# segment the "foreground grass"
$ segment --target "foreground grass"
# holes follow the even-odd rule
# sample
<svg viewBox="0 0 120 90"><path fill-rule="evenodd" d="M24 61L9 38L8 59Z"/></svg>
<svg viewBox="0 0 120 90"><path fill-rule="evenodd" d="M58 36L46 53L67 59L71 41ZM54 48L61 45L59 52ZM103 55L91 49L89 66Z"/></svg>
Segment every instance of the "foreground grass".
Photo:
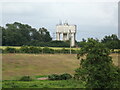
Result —
<svg viewBox="0 0 120 90"><path fill-rule="evenodd" d="M2 87L5 88L85 88L84 83L79 81L71 80L64 80L52 81L46 80L44 81L3 81L2 83Z"/></svg>

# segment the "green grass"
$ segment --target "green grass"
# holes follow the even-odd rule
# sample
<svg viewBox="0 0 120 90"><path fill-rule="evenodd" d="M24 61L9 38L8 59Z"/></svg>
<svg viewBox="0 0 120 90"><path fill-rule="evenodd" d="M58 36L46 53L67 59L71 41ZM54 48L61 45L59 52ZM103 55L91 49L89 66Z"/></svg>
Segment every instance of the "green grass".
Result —
<svg viewBox="0 0 120 90"><path fill-rule="evenodd" d="M54 81L45 80L43 81L3 81L2 83L2 87L5 88L85 88L84 83L79 81L71 80L60 80L56 81L58 80Z"/></svg>

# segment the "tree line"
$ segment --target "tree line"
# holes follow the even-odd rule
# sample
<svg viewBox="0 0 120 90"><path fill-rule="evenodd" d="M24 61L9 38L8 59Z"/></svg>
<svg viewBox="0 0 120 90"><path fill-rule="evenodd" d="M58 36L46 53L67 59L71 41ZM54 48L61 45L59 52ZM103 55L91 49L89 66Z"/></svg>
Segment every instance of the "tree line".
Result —
<svg viewBox="0 0 120 90"><path fill-rule="evenodd" d="M105 36L100 42L97 38L96 41L97 41L104 44L107 48L114 50L115 49L120 49L120 39L116 36L118 35L113 34L111 35ZM81 42L78 42L78 46L83 47L87 42L88 41L83 38ZM93 38L92 37L92 39L93 39Z"/></svg>
<svg viewBox="0 0 120 90"><path fill-rule="evenodd" d="M2 29L2 46L34 46L49 47L70 47L70 41L53 41L51 36L49 32L46 28L43 27L38 30L35 28L34 28L27 24L23 24L18 22L14 22L13 24L6 24L5 28L0 26L1 31ZM113 49L120 49L120 41L118 37L116 36L118 35L113 34L111 35L105 36L101 41L97 40L100 42L106 45L108 48ZM84 47L83 46L86 42L86 41L83 37L83 40L79 42L76 41L76 46L80 47Z"/></svg>
<svg viewBox="0 0 120 90"><path fill-rule="evenodd" d="M2 30L2 46L36 46L47 47L51 46L49 47L69 47L69 41L64 42L62 41L52 41L52 37L50 35L49 31L45 28L43 27L38 30L36 28L32 28L30 25L26 24L22 24L18 22L14 22L13 24L6 24L6 26L5 27L1 27L0 25L0 30Z"/></svg>

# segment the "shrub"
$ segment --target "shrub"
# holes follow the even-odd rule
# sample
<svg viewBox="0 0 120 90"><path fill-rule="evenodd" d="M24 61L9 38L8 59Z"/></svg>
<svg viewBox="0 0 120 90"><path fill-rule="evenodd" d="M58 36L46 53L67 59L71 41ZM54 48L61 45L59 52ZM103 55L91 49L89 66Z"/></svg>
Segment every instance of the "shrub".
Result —
<svg viewBox="0 0 120 90"><path fill-rule="evenodd" d="M5 47L5 52L10 53L16 53L17 50L14 48L7 47L6 49Z"/></svg>
<svg viewBox="0 0 120 90"><path fill-rule="evenodd" d="M25 46L24 46L20 48L20 51L23 53L29 53L29 47Z"/></svg>
<svg viewBox="0 0 120 90"><path fill-rule="evenodd" d="M29 53L39 53L43 50L41 48L33 47L29 47Z"/></svg>
<svg viewBox="0 0 120 90"><path fill-rule="evenodd" d="M44 47L43 49L43 53L54 53L54 50L47 47Z"/></svg>
<svg viewBox="0 0 120 90"><path fill-rule="evenodd" d="M33 79L29 76L24 76L20 78L19 81L32 81Z"/></svg>
<svg viewBox="0 0 120 90"><path fill-rule="evenodd" d="M3 53L4 52L3 49L0 49L0 53Z"/></svg>
<svg viewBox="0 0 120 90"><path fill-rule="evenodd" d="M21 47L20 50L22 53L42 53L42 49L41 48L30 46L32 47L23 46L25 47Z"/></svg>
<svg viewBox="0 0 120 90"><path fill-rule="evenodd" d="M68 54L66 53L70 53L70 50L63 48L61 51L61 53Z"/></svg>
<svg viewBox="0 0 120 90"><path fill-rule="evenodd" d="M69 74L67 73L63 73L65 74L60 75L60 79L63 80L67 80L72 78L73 77Z"/></svg>
<svg viewBox="0 0 120 90"><path fill-rule="evenodd" d="M48 78L50 80L60 80L60 76L56 74L51 74L53 75L49 75Z"/></svg>
<svg viewBox="0 0 120 90"><path fill-rule="evenodd" d="M49 75L48 78L50 80L67 80L72 78L72 76L70 74L66 73L59 75L55 74Z"/></svg>

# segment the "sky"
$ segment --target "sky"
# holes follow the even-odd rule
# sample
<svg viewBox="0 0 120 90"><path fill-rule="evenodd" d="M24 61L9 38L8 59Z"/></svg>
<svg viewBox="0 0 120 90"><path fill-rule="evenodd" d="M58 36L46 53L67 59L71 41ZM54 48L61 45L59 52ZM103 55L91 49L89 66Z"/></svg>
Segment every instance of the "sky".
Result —
<svg viewBox="0 0 120 90"><path fill-rule="evenodd" d="M43 27L47 28L54 40L55 38L56 24L59 24L59 21L62 21L63 23L67 20L68 24L73 24L77 25L77 29L76 38L77 41L81 41L83 37L84 38L86 39L89 38L95 38L102 39L105 35L118 34L118 2L113 0L100 1L96 0L97 1L93 0L91 2L87 0L84 1L80 0L79 1L73 0L75 1L71 0L67 1L68 0L57 0L59 1L53 0L45 0L44 2L40 0L40 1L31 0L27 1L19 1L10 0L9 2L6 0L2 1L4 2L0 2L0 15L1 19L0 26L5 26L5 24L10 23L18 22L32 26L34 28L38 29L42 27Z"/></svg>

